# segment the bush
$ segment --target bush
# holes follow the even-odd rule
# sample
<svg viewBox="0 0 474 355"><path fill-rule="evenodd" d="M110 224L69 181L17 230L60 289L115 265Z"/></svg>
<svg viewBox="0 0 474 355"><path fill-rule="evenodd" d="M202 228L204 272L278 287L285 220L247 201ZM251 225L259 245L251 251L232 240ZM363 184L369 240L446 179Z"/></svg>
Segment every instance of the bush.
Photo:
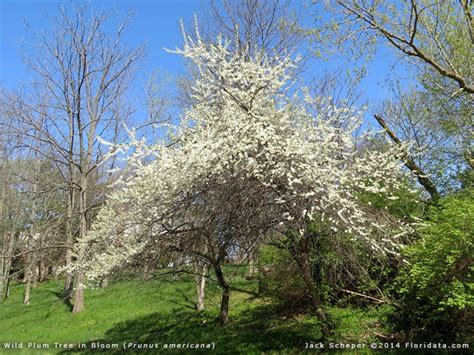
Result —
<svg viewBox="0 0 474 355"><path fill-rule="evenodd" d="M442 198L437 207L433 207L428 213L427 223L422 227L422 237L413 245L405 249L404 254L407 264L402 270L397 280L398 284L398 296L401 302L401 308L397 313L395 319L403 333L410 338L415 339L446 341L456 341L467 340L473 313L473 268L472 256L474 252L473 228L474 214L473 190Z"/></svg>
<svg viewBox="0 0 474 355"><path fill-rule="evenodd" d="M290 253L286 248L278 247L271 245L265 245L260 248L259 253L258 265L259 271L258 277L259 285L259 294L263 296L269 296L277 300L280 305L291 312L295 312L304 311L307 305L312 301L308 294L306 285L299 275L299 271Z"/></svg>
<svg viewBox="0 0 474 355"><path fill-rule="evenodd" d="M382 258L375 253L373 255L363 243L352 239L348 235L334 234L320 236L311 240L311 247L309 259L314 284L319 291L322 301L326 304L336 304L340 306L354 305L361 306L374 303L366 298L350 295L342 290L354 290L369 295L380 297L380 290L388 283L392 282L397 272L397 268L389 258ZM291 246L297 242L288 237L275 245L263 245L259 251L259 271L258 275L259 283L259 293L273 298L286 308L301 312L311 308L312 300L308 287L301 276L301 272L295 259L295 251Z"/></svg>

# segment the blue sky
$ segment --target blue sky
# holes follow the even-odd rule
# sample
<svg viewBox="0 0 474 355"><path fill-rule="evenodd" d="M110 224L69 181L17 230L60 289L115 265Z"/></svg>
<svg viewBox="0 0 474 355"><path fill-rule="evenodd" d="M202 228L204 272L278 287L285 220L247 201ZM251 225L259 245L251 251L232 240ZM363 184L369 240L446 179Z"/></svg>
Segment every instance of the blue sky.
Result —
<svg viewBox="0 0 474 355"><path fill-rule="evenodd" d="M135 46L145 42L147 49L147 53L142 74L155 68L161 68L172 73L178 73L183 70L182 64L177 56L165 52L162 47L173 48L181 45L182 39L178 24L181 17L185 20L192 18L193 14L201 8L200 0L121 0L117 1L92 1L94 8L117 9L122 16L130 9L135 13L126 33L127 44ZM58 12L58 6L61 2L54 0L0 0L0 36L1 42L0 83L12 88L21 82L28 80L28 74L18 52L22 47L27 51L34 43L34 39L25 26L25 19L34 30L48 30L50 20L47 16L55 16ZM61 3L68 7L70 2Z"/></svg>
<svg viewBox="0 0 474 355"><path fill-rule="evenodd" d="M128 45L135 46L145 42L147 49L147 55L140 67L139 74L134 83L133 91L139 96L143 92L145 83L154 70L174 76L185 72L182 60L177 56L164 51L163 47L173 49L183 43L179 27L180 18L189 23L192 19L194 14L201 12L205 4L206 0L96 0L91 2L95 8L117 9L123 16L129 8L133 10L134 16L129 26L125 39ZM12 89L29 80L29 74L19 55L19 49L28 52L36 42L25 26L25 19L36 30L48 30L50 20L49 16L53 16L58 13L58 0L0 0L0 85ZM389 95L389 91L384 82L389 74L401 74L400 68L390 69L395 60L392 52L383 49L378 51L374 61L369 64L367 77L363 82L361 88L365 93L365 98L371 101L373 105ZM328 62L314 61L310 66L306 75L310 77L322 75L324 71L334 69L342 64L337 57ZM71 1L63 1L64 6L70 6ZM306 23L311 23L312 19L307 17ZM205 21L201 13L200 21Z"/></svg>

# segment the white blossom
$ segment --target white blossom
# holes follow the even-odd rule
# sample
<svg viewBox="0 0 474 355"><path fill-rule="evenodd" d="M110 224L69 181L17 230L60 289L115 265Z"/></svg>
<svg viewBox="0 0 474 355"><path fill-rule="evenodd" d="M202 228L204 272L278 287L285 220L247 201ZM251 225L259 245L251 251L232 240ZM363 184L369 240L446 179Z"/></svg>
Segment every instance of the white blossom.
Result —
<svg viewBox="0 0 474 355"><path fill-rule="evenodd" d="M210 198L199 200L200 194L211 197L237 185L243 208L253 208L251 215L261 228L246 232L241 238L257 238L260 229L276 233L290 229L304 233L308 219L330 221L332 231L346 231L355 237L365 240L376 250L383 252L396 252L399 238L410 228L396 223L397 231L392 236L393 226L379 222L355 196L354 192L386 193L400 185L401 166L397 158L399 151L396 147L384 152L355 150L356 140L354 132L361 124L361 113L346 107L335 107L329 99L311 97L307 90L291 97L287 90L297 63L289 54L278 58L270 58L262 53L253 58L243 57L237 52L229 52L229 41L220 38L214 43L205 43L198 34L193 38L184 32L184 48L171 51L192 61L200 73L192 86L193 105L184 113L179 127L173 127L177 143L172 145L161 142L151 145L131 134L131 141L114 149L126 154L127 167L99 214L91 230L84 239L79 240L75 253L78 260L75 267L85 270L88 280L96 280L114 269L131 261L150 245L165 239L170 243L179 239L185 229L198 226L198 217L208 211L203 201L215 201ZM253 207L244 201L262 202L265 207Z"/></svg>

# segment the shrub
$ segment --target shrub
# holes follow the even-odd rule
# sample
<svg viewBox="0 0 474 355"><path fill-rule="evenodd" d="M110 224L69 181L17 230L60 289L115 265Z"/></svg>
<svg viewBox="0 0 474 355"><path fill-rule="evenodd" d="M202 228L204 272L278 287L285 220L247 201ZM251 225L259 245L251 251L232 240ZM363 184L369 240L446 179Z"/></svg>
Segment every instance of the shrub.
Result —
<svg viewBox="0 0 474 355"><path fill-rule="evenodd" d="M472 291L474 286L472 277L474 269L472 259L474 252L473 227L474 213L473 190L448 196L442 199L437 206L429 210L426 224L422 227L420 240L405 250L404 254L407 264L402 270L397 280L398 284L398 296L401 302L401 308L394 317L400 329L409 337L413 339L452 341L466 340L469 333L469 322L473 315L472 308L474 301Z"/></svg>
<svg viewBox="0 0 474 355"><path fill-rule="evenodd" d="M259 285L259 294L263 296L269 296L277 300L280 305L290 311L300 311L304 310L310 301L305 284L299 274L298 269L288 249L281 246L265 245L259 249L259 273L258 277Z"/></svg>

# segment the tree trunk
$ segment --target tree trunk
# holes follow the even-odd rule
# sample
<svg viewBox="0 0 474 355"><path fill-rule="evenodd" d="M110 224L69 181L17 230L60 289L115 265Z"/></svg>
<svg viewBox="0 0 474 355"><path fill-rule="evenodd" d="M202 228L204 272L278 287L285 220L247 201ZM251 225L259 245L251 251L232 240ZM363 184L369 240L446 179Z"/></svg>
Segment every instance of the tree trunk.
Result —
<svg viewBox="0 0 474 355"><path fill-rule="evenodd" d="M23 304L28 305L30 304L30 299L31 281L31 270L28 270L27 273L28 273L27 278L24 294Z"/></svg>
<svg viewBox="0 0 474 355"><path fill-rule="evenodd" d="M311 271L311 267L309 257L309 238L310 237L306 236L301 239L300 244L299 256L297 256L299 259L299 265L302 277L307 287L315 309L317 309L321 306L322 298L320 293L315 284L313 275Z"/></svg>
<svg viewBox="0 0 474 355"><path fill-rule="evenodd" d="M39 270L39 260L41 257L41 251L36 251L37 247L42 247L42 239L41 235L38 235L36 226L37 214L37 203L36 203L38 188L38 179L40 172L39 156L35 153L35 165L34 176L32 176L33 181L33 191L31 211L30 215L30 219L31 227L30 226L31 244L32 246L29 254L31 254L31 269L30 282L33 288L36 288L38 284Z"/></svg>
<svg viewBox="0 0 474 355"><path fill-rule="evenodd" d="M10 277L6 278L6 284L4 293L3 298L3 300L9 299L8 298L10 295L10 278L8 278Z"/></svg>
<svg viewBox="0 0 474 355"><path fill-rule="evenodd" d="M402 159L406 167L416 175L418 181L430 195L433 201L439 201L440 196L435 184L431 180L428 176L415 162L405 149L403 147L402 154ZM385 121L381 116L376 114L374 117L382 128L384 129L386 133L391 139L394 142L402 148L402 143L395 133L395 132L390 129Z"/></svg>
<svg viewBox="0 0 474 355"><path fill-rule="evenodd" d="M205 288L206 278L207 266L198 262L196 262L195 267L195 278L197 290L197 301L196 308L199 312L205 309Z"/></svg>
<svg viewBox="0 0 474 355"><path fill-rule="evenodd" d="M8 247L5 260L4 277L4 279L6 283L5 292L3 296L3 299L7 299L9 297L10 285L10 279L11 267L13 259L13 255L15 246L15 237L16 231L12 230L10 234L8 243Z"/></svg>
<svg viewBox="0 0 474 355"><path fill-rule="evenodd" d="M39 281L41 283L47 280L48 276L48 267L45 261L42 259L40 262L39 268L40 272Z"/></svg>
<svg viewBox="0 0 474 355"><path fill-rule="evenodd" d="M2 300L5 284L5 268L6 258L5 260L6 253L7 239L6 234L3 235L2 252L0 262L0 302Z"/></svg>
<svg viewBox="0 0 474 355"><path fill-rule="evenodd" d="M37 263L35 262L33 266L32 281L32 289L37 288L38 284L38 280L40 275L39 274L39 268Z"/></svg>
<svg viewBox="0 0 474 355"><path fill-rule="evenodd" d="M72 262L72 250L71 250L73 243L73 237L72 226L74 193L71 187L71 189L67 208L66 231L66 249L65 262L67 268L71 266ZM65 299L70 300L73 288L73 276L70 271L66 271L66 279L64 287Z"/></svg>
<svg viewBox="0 0 474 355"><path fill-rule="evenodd" d="M85 238L87 231L87 200L86 196L87 190L87 178L85 174L83 170L81 176L80 182L81 189L79 193L80 219L79 231L80 239ZM76 282L74 292L74 302L73 313L78 313L83 311L85 307L84 304L84 277L82 272L77 272L76 277ZM85 168L82 169L85 170Z"/></svg>
<svg viewBox="0 0 474 355"><path fill-rule="evenodd" d="M309 254L310 254L310 241L311 235L305 234L300 241L298 253L294 256L300 269L302 278L305 283L312 302L312 309L315 313L316 317L321 321L321 330L323 338L327 338L330 331L327 314L322 307L323 303L323 297L315 282L315 277L312 272ZM317 274L318 281L321 282Z"/></svg>
<svg viewBox="0 0 474 355"><path fill-rule="evenodd" d="M255 256L254 252L253 252L249 254L249 260L248 264L249 264L248 276L250 277L254 277L256 274L257 270L255 264Z"/></svg>
<svg viewBox="0 0 474 355"><path fill-rule="evenodd" d="M30 301L30 297L31 289L32 284L33 270L35 267L34 263L35 263L32 253L33 253L33 245L34 239L33 235L30 234L28 237L28 245L27 264L25 270L26 281L23 302L23 304L28 305L29 305Z"/></svg>
<svg viewBox="0 0 474 355"><path fill-rule="evenodd" d="M229 285L225 279L222 272L220 265L214 265L214 268L217 280L222 290L222 295L221 299L220 312L219 318L222 325L228 324L229 320L228 314L229 312L230 289Z"/></svg>
<svg viewBox="0 0 474 355"><path fill-rule="evenodd" d="M3 266L3 257L1 261L0 259L0 300L1 300L3 293L5 285L4 271Z"/></svg>
<svg viewBox="0 0 474 355"><path fill-rule="evenodd" d="M79 238L84 238L86 234L87 228L87 218L86 214L87 208L87 179L86 175L87 164L82 163L84 158L82 136L80 142L81 159L80 184L80 190L78 194L79 214L80 212L79 225ZM78 271L75 276L74 299L74 304L72 312L74 315L83 311L85 307L84 302L84 276L82 272Z"/></svg>
<svg viewBox="0 0 474 355"><path fill-rule="evenodd" d="M0 301L2 300L5 283L5 271L6 257L5 259L7 248L7 234L3 232L2 254L1 253L2 258L0 260ZM4 220L4 204L6 193L6 182L2 180L2 191L0 199L0 220ZM4 168L4 161L2 165L2 171Z"/></svg>
<svg viewBox="0 0 474 355"><path fill-rule="evenodd" d="M76 283L75 288L75 294L74 301L73 314L75 314L83 311L85 307L84 306L84 295L83 278L83 274L79 271L76 275L75 279Z"/></svg>

